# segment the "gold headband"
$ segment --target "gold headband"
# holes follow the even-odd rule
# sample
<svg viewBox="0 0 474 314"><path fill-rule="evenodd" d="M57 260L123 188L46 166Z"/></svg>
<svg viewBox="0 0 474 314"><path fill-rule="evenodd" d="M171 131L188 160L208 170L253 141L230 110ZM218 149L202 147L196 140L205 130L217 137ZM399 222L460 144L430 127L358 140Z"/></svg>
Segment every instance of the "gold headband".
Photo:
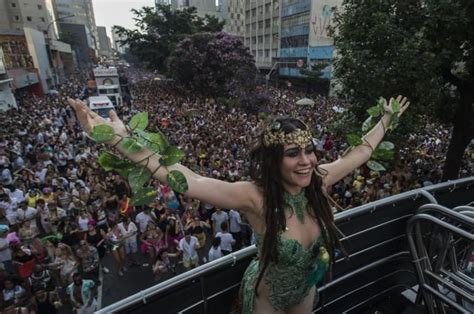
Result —
<svg viewBox="0 0 474 314"><path fill-rule="evenodd" d="M263 138L263 143L266 148L273 145L286 145L295 144L302 149L306 147L313 137L311 133L308 129L306 130L297 129L294 131L289 133L285 133L279 129L279 122L274 122L265 132ZM271 131L275 129L279 131Z"/></svg>

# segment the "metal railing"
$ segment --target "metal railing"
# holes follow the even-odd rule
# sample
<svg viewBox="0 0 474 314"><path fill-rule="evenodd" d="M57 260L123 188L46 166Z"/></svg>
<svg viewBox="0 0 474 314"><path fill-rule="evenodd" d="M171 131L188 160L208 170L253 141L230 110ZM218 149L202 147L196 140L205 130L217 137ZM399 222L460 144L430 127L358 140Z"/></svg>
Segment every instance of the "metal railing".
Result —
<svg viewBox="0 0 474 314"><path fill-rule="evenodd" d="M470 254L469 248L474 242L474 219L468 215L460 214L464 212L473 213L473 208L466 206L458 206L453 210L437 204L428 204L420 207L417 214L410 219L407 225L407 237L417 274L420 287L417 302L421 303L420 296L422 296L426 307L431 314L438 313L445 313L445 304L460 313L471 313L474 305L474 280L458 269L458 256L462 256L456 249L460 246L466 251L465 258ZM429 235L431 242L436 242L426 245L425 235Z"/></svg>
<svg viewBox="0 0 474 314"><path fill-rule="evenodd" d="M416 214L416 209L421 205L428 203L454 203L453 207L473 201L474 177L451 181L420 189L414 190L380 200L336 214L335 218L336 224L346 234L343 238L345 243L355 245L363 242L364 247L354 248L349 247L349 260L341 257L337 260L333 281L319 288L319 292L326 293L327 309L336 304L332 301L348 295L357 296L361 291L350 292L353 278L368 278L365 285L373 289L378 286L374 283L385 275L402 271L412 283L411 276L416 281L409 257L408 246L404 237L406 223L410 217ZM190 302L181 311L199 307L203 313L212 313L209 304L237 289L244 269L257 252L256 246L251 246L212 262L203 265L123 299L100 310L96 313L132 312L141 307L151 306L150 302L154 302L159 298L164 298L178 291L182 287L193 285L199 292L196 301L182 300ZM228 281L226 287L218 291L210 291L207 280L213 276L218 277L226 273L226 277L230 273L238 277ZM389 261L383 260L388 256L405 256L404 262L398 262L392 265L390 269L384 266ZM392 229L391 233L385 238L377 239L373 234L378 234L385 229ZM375 269L382 272L386 269L391 272L382 274L380 278L369 278L376 275ZM348 308L364 302L369 296L352 304L348 304ZM383 289L387 291L398 285L394 284ZM346 290L340 288L345 286Z"/></svg>

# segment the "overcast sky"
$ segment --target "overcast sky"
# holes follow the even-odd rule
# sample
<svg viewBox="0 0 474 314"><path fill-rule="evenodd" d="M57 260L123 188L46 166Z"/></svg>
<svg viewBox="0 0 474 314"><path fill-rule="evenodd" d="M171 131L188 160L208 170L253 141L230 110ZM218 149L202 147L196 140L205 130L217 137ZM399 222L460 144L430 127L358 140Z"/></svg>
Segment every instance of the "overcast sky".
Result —
<svg viewBox="0 0 474 314"><path fill-rule="evenodd" d="M123 26L127 28L134 28L134 23L132 19L135 16L129 11L133 8L139 9L144 6L154 6L154 0L92 0L94 8L95 17L97 26L105 26L110 37L111 31L111 27L114 25L118 25Z"/></svg>

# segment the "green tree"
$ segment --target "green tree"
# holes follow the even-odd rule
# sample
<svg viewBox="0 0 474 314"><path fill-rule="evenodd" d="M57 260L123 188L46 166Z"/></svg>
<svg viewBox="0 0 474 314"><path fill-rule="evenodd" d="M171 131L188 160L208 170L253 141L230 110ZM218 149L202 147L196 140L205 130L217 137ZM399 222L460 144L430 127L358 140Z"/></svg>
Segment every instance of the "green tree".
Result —
<svg viewBox="0 0 474 314"><path fill-rule="evenodd" d="M256 72L255 61L248 48L244 46L241 40L235 36L222 32L217 33L200 33L192 35L183 40L178 44L170 57L169 67L171 76L180 84L189 90L195 93L213 96L239 96L241 92L248 91L255 88L255 78Z"/></svg>
<svg viewBox="0 0 474 314"><path fill-rule="evenodd" d="M133 10L136 29L131 30L118 26L113 27L124 38L121 43L129 45L131 53L140 59L149 69L166 71L166 60L179 42L187 36L199 32L217 32L222 30L225 22L220 22L217 18L205 15L204 19L196 15L196 8L192 7L179 10L174 10L168 5L157 5L157 8L149 7L144 7L138 10L134 9Z"/></svg>
<svg viewBox="0 0 474 314"><path fill-rule="evenodd" d="M422 114L434 115L453 125L453 131L445 162L443 179L453 179L458 177L463 155L474 134L474 3L469 0L399 0L367 1L345 0L340 10L336 11L332 33L338 50L338 56L335 62L335 75L342 87L342 93L354 102L354 113L360 118L366 115L365 110L372 105L380 95L388 97L399 94L407 95L413 104L409 111L415 117L417 113Z"/></svg>

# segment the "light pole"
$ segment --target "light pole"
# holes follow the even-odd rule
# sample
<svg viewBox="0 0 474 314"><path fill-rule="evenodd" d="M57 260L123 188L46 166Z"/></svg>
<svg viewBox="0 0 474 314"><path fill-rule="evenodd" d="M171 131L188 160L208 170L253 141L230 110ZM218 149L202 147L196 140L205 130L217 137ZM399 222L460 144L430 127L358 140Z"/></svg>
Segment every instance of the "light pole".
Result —
<svg viewBox="0 0 474 314"><path fill-rule="evenodd" d="M54 87L56 87L58 83L58 78L57 76L55 64L51 47L51 41L52 43L51 37L49 31L51 26L58 21L64 20L64 19L73 17L76 15L73 14L58 18L52 21L48 24L46 32L47 34L47 40L48 52L51 63L53 74L53 83Z"/></svg>

